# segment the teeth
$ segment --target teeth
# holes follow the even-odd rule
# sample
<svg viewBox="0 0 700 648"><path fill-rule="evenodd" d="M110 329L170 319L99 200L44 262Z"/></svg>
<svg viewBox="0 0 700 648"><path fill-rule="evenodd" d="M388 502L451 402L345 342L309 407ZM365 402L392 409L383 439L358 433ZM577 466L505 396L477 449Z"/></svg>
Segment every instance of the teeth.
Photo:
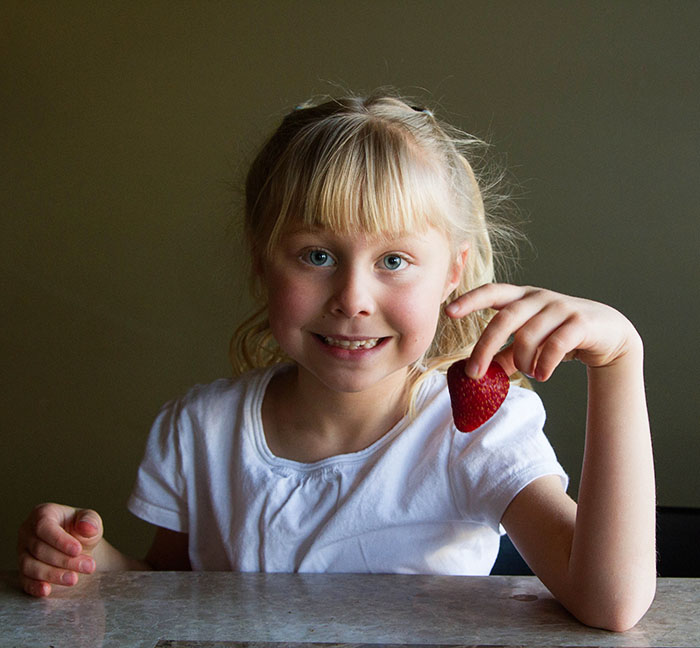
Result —
<svg viewBox="0 0 700 648"><path fill-rule="evenodd" d="M352 341L348 340L342 340L330 337L323 337L325 343L334 346L340 347L346 349L355 350L360 348L367 349L374 348L378 343L380 338L371 338L363 340L356 340Z"/></svg>

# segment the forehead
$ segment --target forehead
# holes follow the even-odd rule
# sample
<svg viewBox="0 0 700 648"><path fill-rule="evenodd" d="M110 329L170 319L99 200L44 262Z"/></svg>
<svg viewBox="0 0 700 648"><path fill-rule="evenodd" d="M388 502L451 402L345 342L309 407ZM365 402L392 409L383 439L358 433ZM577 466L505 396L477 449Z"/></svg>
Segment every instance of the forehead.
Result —
<svg viewBox="0 0 700 648"><path fill-rule="evenodd" d="M280 237L284 237L300 235L313 235L342 238L354 238L368 240L395 240L404 238L421 237L430 231L434 231L438 229L426 220L413 227L381 227L379 223L366 227L352 225L346 221L341 227L320 220L309 223L299 220L288 221L285 227L280 230Z"/></svg>
<svg viewBox="0 0 700 648"><path fill-rule="evenodd" d="M406 132L393 127L387 128L365 121L351 131L324 131L290 145L268 179L265 192L260 195L260 203L265 205L267 227L260 229L265 234L262 248L273 249L282 233L301 228L317 228L341 234L361 234L382 237L421 233L432 227L450 232L451 217L455 210L455 195L450 180L451 176L445 160Z"/></svg>
<svg viewBox="0 0 700 648"><path fill-rule="evenodd" d="M295 246L317 245L321 246L340 247L348 249L369 249L373 251L407 251L421 249L424 253L426 248L441 253L450 247L448 238L445 233L431 226L427 226L419 232L397 231L366 232L358 231L338 232L325 227L300 225L282 233L279 239L279 245L289 244Z"/></svg>
<svg viewBox="0 0 700 648"><path fill-rule="evenodd" d="M403 223L397 218L387 223L379 219L371 219L365 223L350 219L328 222L321 218L306 222L298 217L287 221L283 227L278 227L268 241L266 253L271 255L278 246L290 242L295 243L308 237L310 245L315 238L319 244L355 244L382 247L411 247L427 241L442 248L442 244L452 249L451 238L447 230L432 223L427 219L412 218Z"/></svg>
<svg viewBox="0 0 700 648"><path fill-rule="evenodd" d="M273 249L280 237L289 233L310 232L388 240L424 235L430 230L439 230L446 235L449 230L449 212L452 207L444 185L433 177L417 177L413 174L405 174L401 181L377 186L363 178L354 183L337 175L334 183L327 182L323 188L309 187L287 203L288 208L278 213L268 244L268 249Z"/></svg>

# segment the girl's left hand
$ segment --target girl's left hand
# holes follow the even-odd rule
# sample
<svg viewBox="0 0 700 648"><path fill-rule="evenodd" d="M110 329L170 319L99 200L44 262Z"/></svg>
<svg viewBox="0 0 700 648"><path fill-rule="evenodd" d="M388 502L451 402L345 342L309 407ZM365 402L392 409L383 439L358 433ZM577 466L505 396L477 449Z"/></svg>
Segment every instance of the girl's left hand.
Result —
<svg viewBox="0 0 700 648"><path fill-rule="evenodd" d="M611 307L593 301L568 296L540 288L502 284L486 284L459 297L446 308L447 315L454 318L463 317L474 311L490 308L498 311L486 327L474 348L466 370L471 377L478 378L484 374L492 359L496 359L510 376L517 370L539 381L546 381L562 361L577 359L592 368L609 367L633 349L641 351L641 340L635 328L623 315ZM504 348L511 337L513 342Z"/></svg>

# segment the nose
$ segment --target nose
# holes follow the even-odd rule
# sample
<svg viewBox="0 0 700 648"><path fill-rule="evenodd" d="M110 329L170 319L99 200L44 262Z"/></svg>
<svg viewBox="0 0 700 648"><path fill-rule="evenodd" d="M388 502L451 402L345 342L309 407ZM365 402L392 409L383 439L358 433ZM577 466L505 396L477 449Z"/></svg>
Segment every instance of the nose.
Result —
<svg viewBox="0 0 700 648"><path fill-rule="evenodd" d="M371 279L358 269L347 268L343 271L337 272L330 281L332 282L332 294L328 304L332 314L352 318L369 316L375 311L375 299L372 293Z"/></svg>

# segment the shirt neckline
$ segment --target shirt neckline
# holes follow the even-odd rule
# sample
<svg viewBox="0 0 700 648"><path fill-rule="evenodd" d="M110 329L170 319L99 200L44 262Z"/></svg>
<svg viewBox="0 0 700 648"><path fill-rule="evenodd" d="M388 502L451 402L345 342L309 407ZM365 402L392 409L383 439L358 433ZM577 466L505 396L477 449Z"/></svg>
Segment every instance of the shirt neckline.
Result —
<svg viewBox="0 0 700 648"><path fill-rule="evenodd" d="M328 471L345 465L358 464L364 461L394 439L410 422L408 415L404 416L388 431L371 445L357 452L338 454L311 463L297 461L275 455L268 446L264 431L262 420L262 406L267 387L276 373L292 366L290 363L281 363L266 368L256 374L252 387L253 393L249 401L249 412L250 428L256 450L260 459L265 463L286 473L312 473L318 471ZM428 386L433 380L427 380L420 386L416 401L416 409L420 408L428 392Z"/></svg>

